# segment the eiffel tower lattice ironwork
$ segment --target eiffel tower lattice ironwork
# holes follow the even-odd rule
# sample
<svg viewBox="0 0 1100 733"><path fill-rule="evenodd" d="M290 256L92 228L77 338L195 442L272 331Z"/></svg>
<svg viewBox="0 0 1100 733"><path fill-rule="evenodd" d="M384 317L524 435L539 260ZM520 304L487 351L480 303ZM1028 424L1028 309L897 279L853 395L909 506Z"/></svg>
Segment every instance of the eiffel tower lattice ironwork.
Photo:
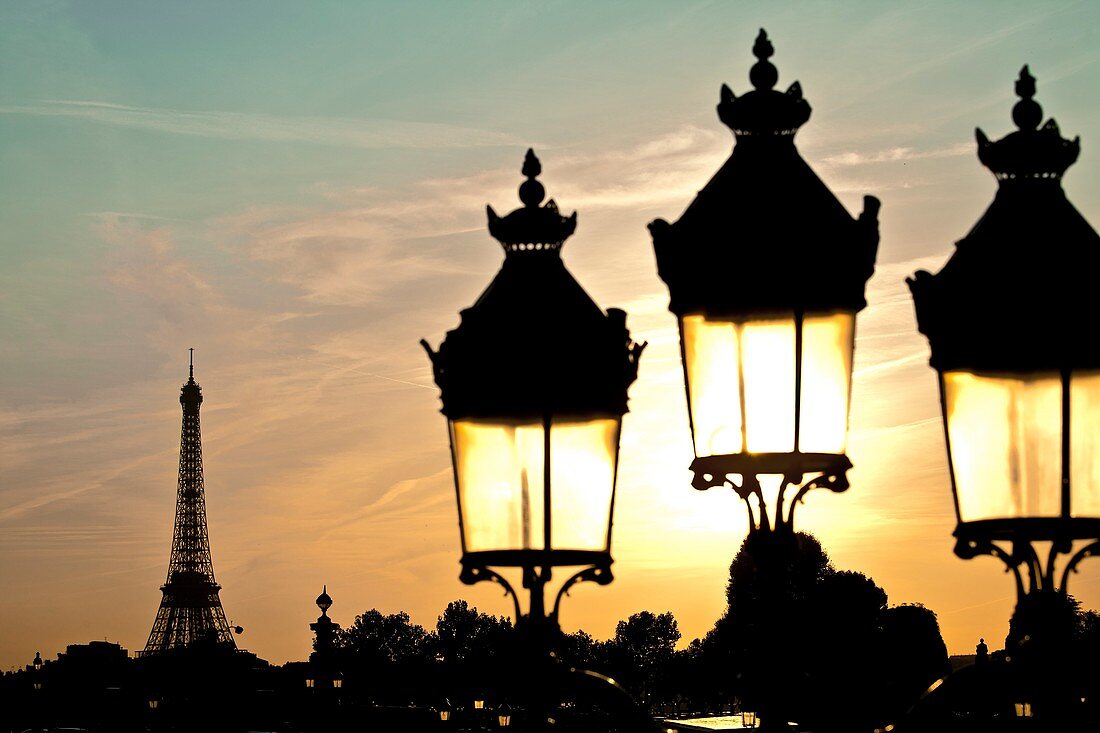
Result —
<svg viewBox="0 0 1100 733"><path fill-rule="evenodd" d="M193 375L193 348L188 381L181 389L182 425L178 485L172 548L166 583L162 588L163 597L143 654L148 655L189 646L196 642L218 642L235 647L235 643L219 597L220 588L214 577L207 527L199 412L203 397Z"/></svg>

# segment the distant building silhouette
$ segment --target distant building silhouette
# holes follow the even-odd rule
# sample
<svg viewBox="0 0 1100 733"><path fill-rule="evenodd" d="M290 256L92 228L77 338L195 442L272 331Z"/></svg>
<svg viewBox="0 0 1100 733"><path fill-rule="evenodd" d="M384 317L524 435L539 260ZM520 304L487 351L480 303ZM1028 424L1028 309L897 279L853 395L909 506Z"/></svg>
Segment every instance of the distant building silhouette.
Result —
<svg viewBox="0 0 1100 733"><path fill-rule="evenodd" d="M321 594L316 598L316 604L321 610L321 615L316 622L310 624L310 628L316 635L314 650L310 657L311 662L326 664L331 661L335 648L335 638L340 629L340 625L331 620L326 614L333 602L331 598L327 593L327 585L325 585Z"/></svg>
<svg viewBox="0 0 1100 733"><path fill-rule="evenodd" d="M163 597L143 654L148 655L188 647L197 642L219 643L235 648L235 643L219 597L220 586L215 581L209 544L205 501L199 411L203 399L200 386L194 381L192 357L189 367L189 380L181 388L182 425L177 497L172 548L166 583L162 587Z"/></svg>

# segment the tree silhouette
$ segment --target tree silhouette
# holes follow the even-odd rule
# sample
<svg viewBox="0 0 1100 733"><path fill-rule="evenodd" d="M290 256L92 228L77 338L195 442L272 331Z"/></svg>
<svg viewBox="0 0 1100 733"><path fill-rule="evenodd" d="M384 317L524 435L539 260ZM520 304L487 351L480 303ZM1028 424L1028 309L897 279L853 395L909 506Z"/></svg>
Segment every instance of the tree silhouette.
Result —
<svg viewBox="0 0 1100 733"><path fill-rule="evenodd" d="M933 613L918 607L887 608L887 593L861 572L834 569L820 543L809 534L782 531L750 533L731 564L727 612L701 644L704 668L729 670L733 688L748 709L757 709L768 726L795 719L818 731L871 731L879 721L896 719L947 666L947 654Z"/></svg>
<svg viewBox="0 0 1100 733"><path fill-rule="evenodd" d="M883 674L880 697L883 717L892 716L903 713L938 679L945 677L951 670L946 647L943 641L935 613L923 606L907 604L885 610L881 617L882 641L880 645Z"/></svg>
<svg viewBox="0 0 1100 733"><path fill-rule="evenodd" d="M644 701L648 701L656 694L661 692L672 662L676 644L681 637L676 620L670 611L657 615L649 611L641 611L617 623L615 635L608 644L609 661L617 676Z"/></svg>
<svg viewBox="0 0 1100 733"><path fill-rule="evenodd" d="M438 618L436 629L438 652L446 664L461 664L478 660L486 657L503 648L513 628L511 620L506 617L498 617L478 612L477 607L472 607L464 600L455 600L450 603Z"/></svg>
<svg viewBox="0 0 1100 733"><path fill-rule="evenodd" d="M599 642L586 632L581 630L568 634L563 634L558 649L562 659L571 666L582 669L597 670L606 666L605 661L607 657L606 642Z"/></svg>
<svg viewBox="0 0 1100 733"><path fill-rule="evenodd" d="M396 664L428 659L432 652L434 641L422 626L411 623L409 615L403 611L385 616L374 608L357 617L349 628L339 633L337 644L344 653L354 656L364 662L377 665Z"/></svg>
<svg viewBox="0 0 1100 733"><path fill-rule="evenodd" d="M372 698L379 702L404 704L415 699L419 690L417 684L429 671L434 654L435 638L420 625L412 624L406 612L385 615L374 608L356 617L352 625L337 634L338 655L342 666L354 681L356 686L370 691Z"/></svg>

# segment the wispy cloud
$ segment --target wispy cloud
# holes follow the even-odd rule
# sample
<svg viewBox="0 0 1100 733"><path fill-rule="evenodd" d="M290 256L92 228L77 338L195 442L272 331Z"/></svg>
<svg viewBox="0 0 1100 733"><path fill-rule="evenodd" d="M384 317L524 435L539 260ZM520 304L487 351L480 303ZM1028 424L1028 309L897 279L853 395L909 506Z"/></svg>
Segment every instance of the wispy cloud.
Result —
<svg viewBox="0 0 1100 733"><path fill-rule="evenodd" d="M203 111L140 107L90 100L33 100L26 103L0 104L0 114L72 118L105 125L216 139L304 143L360 148L456 148L521 145L515 137L499 132L439 123L377 119L306 116L292 117L225 111Z"/></svg>
<svg viewBox="0 0 1100 733"><path fill-rule="evenodd" d="M883 163L906 162L911 160L954 157L972 154L974 149L974 143L966 142L947 147L928 150L920 150L910 147L894 147L883 150L873 151L849 151L824 157L822 161L825 165L842 166L850 166Z"/></svg>

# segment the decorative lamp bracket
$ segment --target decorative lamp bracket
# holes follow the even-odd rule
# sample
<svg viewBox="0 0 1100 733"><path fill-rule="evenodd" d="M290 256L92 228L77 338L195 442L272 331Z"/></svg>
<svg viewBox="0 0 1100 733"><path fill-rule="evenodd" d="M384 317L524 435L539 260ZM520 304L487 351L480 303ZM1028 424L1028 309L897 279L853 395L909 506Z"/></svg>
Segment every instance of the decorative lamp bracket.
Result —
<svg viewBox="0 0 1100 733"><path fill-rule="evenodd" d="M737 454L697 457L690 466L694 474L692 485L697 491L719 487L732 488L745 503L752 529L777 529L781 526L793 527L793 519L796 506L804 502L805 495L812 489L823 488L840 494L850 487L846 472L852 467L851 461L844 454L804 453L786 453ZM760 476L769 474L781 477L776 505L769 514L761 486ZM790 486L797 488L789 504L784 502ZM755 496L759 517L751 499ZM773 526L768 514L776 518ZM733 479L740 475L740 483Z"/></svg>

